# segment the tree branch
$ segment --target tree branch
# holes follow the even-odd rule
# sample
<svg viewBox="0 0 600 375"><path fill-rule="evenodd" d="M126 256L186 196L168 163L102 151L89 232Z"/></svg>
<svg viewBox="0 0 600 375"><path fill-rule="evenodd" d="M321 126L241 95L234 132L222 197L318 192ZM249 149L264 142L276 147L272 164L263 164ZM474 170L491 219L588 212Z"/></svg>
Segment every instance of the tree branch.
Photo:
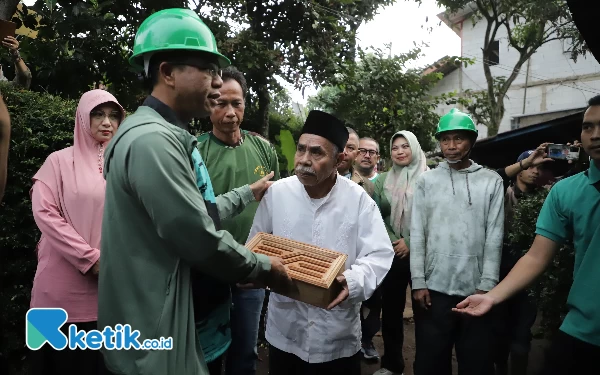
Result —
<svg viewBox="0 0 600 375"><path fill-rule="evenodd" d="M489 12L482 0L475 0L477 7L479 10L488 21L489 21L493 18L492 17Z"/></svg>
<svg viewBox="0 0 600 375"><path fill-rule="evenodd" d="M513 37L512 33L512 29L510 25L510 21L506 20L504 24L506 28L507 32L507 37L509 41L509 45L515 49L521 54L522 54L526 52L526 48L524 47L519 46L517 42Z"/></svg>
<svg viewBox="0 0 600 375"><path fill-rule="evenodd" d="M496 20L500 19L499 18L499 16L496 5L494 0L490 0L491 6L493 13L493 18Z"/></svg>

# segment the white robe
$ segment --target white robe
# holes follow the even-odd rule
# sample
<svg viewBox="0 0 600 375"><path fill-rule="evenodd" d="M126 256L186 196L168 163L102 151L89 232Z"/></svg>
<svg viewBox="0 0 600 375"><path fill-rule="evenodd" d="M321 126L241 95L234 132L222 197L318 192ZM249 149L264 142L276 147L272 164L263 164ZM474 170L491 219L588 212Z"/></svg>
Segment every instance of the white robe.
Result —
<svg viewBox="0 0 600 375"><path fill-rule="evenodd" d="M361 342L360 306L362 301L368 299L381 284L392 264L394 253L379 209L363 188L350 180L338 176L335 185L325 198L318 200L311 199L296 175L275 182L267 191L258 208L249 236L249 240L258 232L264 232L345 253L348 257L344 274L349 288L349 298L330 311L312 306L274 293L270 295L267 317L266 340L278 349L295 355L308 363L321 363L352 356L360 350ZM399 298L404 298L404 293L399 293Z"/></svg>

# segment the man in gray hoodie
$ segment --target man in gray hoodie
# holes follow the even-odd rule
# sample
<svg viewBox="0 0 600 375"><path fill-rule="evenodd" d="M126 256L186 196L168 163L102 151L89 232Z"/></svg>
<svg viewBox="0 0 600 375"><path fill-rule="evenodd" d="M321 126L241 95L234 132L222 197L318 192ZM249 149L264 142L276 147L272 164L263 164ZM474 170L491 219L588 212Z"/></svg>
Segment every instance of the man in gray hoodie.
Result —
<svg viewBox="0 0 600 375"><path fill-rule="evenodd" d="M503 181L496 172L486 169L470 160L469 155L478 135L475 125L470 116L453 109L440 119L436 135L445 159L436 169L422 174L417 182L414 194L411 227L411 241L410 264L413 291L416 344L415 375L451 375L452 349L455 345L459 368L459 375L487 375L493 373L492 354L492 327L489 319L469 318L452 313L451 309L466 296L491 290L498 283L504 224L504 202Z"/></svg>

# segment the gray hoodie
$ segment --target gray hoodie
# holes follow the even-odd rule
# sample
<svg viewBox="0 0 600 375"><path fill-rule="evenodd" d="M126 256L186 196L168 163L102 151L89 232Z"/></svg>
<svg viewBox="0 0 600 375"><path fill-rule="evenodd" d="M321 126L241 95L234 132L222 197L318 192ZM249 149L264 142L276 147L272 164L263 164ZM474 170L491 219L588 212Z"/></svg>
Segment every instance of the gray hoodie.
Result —
<svg viewBox="0 0 600 375"><path fill-rule="evenodd" d="M502 178L495 172L484 168L473 162L469 168L458 171L450 168L447 162L442 162L436 169L423 173L417 181L414 194L411 227L410 265L412 280L412 289L427 289L454 296L467 296L473 294L476 290L489 291L498 283L503 237L504 217L504 199Z"/></svg>

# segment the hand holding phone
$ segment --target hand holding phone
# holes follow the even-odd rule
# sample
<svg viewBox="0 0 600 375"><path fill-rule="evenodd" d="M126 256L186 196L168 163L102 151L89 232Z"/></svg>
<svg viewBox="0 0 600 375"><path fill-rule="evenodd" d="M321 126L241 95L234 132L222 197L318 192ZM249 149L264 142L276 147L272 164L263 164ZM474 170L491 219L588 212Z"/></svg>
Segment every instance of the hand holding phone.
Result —
<svg viewBox="0 0 600 375"><path fill-rule="evenodd" d="M549 144L547 147L547 153L550 158L557 160L578 160L579 155L580 148L576 145L571 146L570 144L564 145L566 144Z"/></svg>

